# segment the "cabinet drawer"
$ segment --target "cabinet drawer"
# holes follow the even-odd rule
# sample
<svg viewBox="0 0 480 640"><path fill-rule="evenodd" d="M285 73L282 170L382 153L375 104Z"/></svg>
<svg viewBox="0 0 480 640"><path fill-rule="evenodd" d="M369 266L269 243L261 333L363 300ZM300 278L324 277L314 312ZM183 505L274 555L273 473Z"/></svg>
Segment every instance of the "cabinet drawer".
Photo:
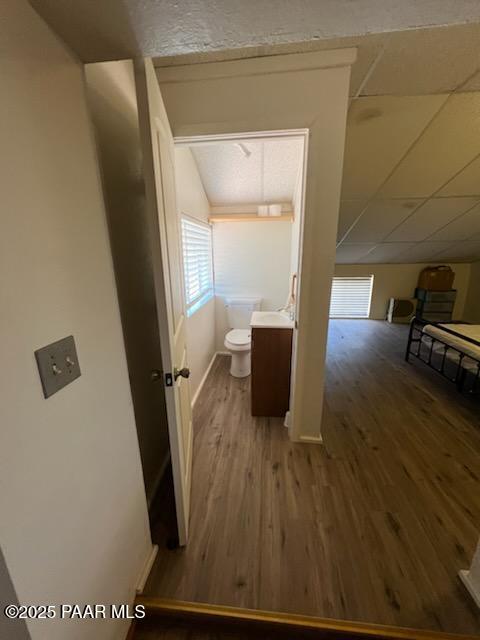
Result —
<svg viewBox="0 0 480 640"><path fill-rule="evenodd" d="M445 302L449 301L454 302L456 298L457 292L456 290L442 291L434 291L417 288L415 292L415 296L418 300L422 301L431 302Z"/></svg>

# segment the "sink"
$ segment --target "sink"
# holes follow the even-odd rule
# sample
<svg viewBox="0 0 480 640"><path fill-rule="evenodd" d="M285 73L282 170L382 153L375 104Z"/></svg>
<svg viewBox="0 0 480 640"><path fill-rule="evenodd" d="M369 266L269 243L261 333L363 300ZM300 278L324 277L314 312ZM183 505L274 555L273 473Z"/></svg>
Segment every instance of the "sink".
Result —
<svg viewBox="0 0 480 640"><path fill-rule="evenodd" d="M294 321L290 317L288 313L280 311L279 312L267 311L253 311L250 324L251 328L285 328L292 329L294 326Z"/></svg>

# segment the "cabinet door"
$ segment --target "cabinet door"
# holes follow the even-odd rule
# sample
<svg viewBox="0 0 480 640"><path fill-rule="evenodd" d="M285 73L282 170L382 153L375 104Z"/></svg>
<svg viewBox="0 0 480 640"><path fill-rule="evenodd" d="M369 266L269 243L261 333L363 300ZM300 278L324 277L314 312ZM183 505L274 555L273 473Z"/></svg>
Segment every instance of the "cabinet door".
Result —
<svg viewBox="0 0 480 640"><path fill-rule="evenodd" d="M254 328L252 332L252 375L251 379L252 391L252 416L284 417L289 408L292 340L293 330L287 329Z"/></svg>

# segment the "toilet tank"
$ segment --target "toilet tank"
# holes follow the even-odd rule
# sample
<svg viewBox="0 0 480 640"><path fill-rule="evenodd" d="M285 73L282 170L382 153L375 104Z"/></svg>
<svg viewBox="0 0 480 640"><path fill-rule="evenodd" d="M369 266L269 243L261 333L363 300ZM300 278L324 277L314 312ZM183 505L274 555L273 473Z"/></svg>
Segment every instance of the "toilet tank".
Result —
<svg viewBox="0 0 480 640"><path fill-rule="evenodd" d="M250 322L253 311L260 310L261 298L255 297L241 297L235 298L227 298L225 302L227 313L229 327L233 329L250 329Z"/></svg>

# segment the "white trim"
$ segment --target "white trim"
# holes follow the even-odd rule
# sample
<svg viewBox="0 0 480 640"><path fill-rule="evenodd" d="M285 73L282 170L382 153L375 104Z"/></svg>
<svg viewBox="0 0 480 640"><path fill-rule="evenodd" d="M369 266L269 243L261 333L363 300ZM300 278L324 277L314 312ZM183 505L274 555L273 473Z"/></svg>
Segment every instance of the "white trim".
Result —
<svg viewBox="0 0 480 640"><path fill-rule="evenodd" d="M458 575L460 579L464 585L478 607L480 608L480 591L475 586L470 578L470 571L465 570L461 570Z"/></svg>
<svg viewBox="0 0 480 640"><path fill-rule="evenodd" d="M293 139L308 138L309 130L301 128L302 129L293 129L245 132L225 134L209 134L189 136L179 136L174 138L174 142L175 146L195 146L199 145L203 146L210 145L216 145L219 143L228 143L253 139L259 142L279 138L288 138Z"/></svg>
<svg viewBox="0 0 480 640"><path fill-rule="evenodd" d="M142 570L139 577L136 588L136 593L140 594L142 593L150 573L157 555L158 551L158 545L152 545L151 550Z"/></svg>
<svg viewBox="0 0 480 640"><path fill-rule="evenodd" d="M205 62L193 64L187 64L164 67L156 67L155 71L160 84L208 80L217 80L221 78L229 78L247 76L267 75L277 73L295 72L314 69L351 66L357 60L357 47L333 49L312 52L274 55L213 62Z"/></svg>
<svg viewBox="0 0 480 640"><path fill-rule="evenodd" d="M458 575L464 585L474 600L478 607L480 607L480 591L476 590L474 585L470 577L470 571L465 570L461 570Z"/></svg>
<svg viewBox="0 0 480 640"><path fill-rule="evenodd" d="M192 399L191 404L192 408L193 408L196 402L211 369L218 354L216 351L213 355L211 360L205 372L195 393Z"/></svg>
<svg viewBox="0 0 480 640"><path fill-rule="evenodd" d="M297 441L300 442L314 444L321 444L323 443L323 439L321 435L319 436L299 436Z"/></svg>

